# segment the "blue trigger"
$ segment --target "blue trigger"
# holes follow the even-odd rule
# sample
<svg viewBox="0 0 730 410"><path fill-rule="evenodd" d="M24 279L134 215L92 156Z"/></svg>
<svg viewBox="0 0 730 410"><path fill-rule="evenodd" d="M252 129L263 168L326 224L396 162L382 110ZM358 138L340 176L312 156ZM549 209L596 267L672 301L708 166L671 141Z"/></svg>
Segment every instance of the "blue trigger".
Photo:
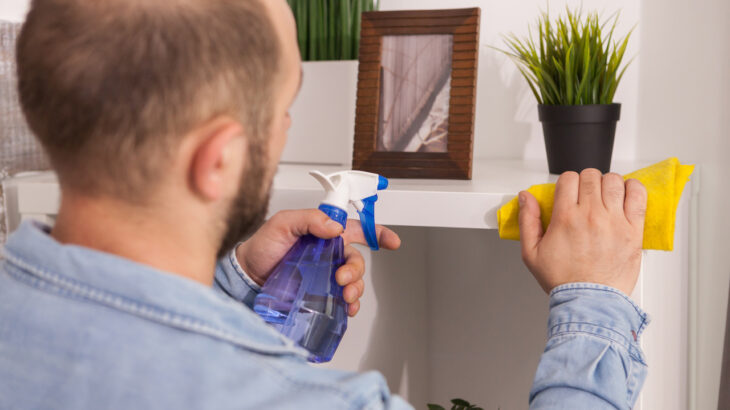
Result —
<svg viewBox="0 0 730 410"><path fill-rule="evenodd" d="M369 197L362 199L364 205L363 210L358 212L363 232L366 240L369 246L372 250L379 250L379 246L377 240L374 218L374 205L378 198L377 194Z"/></svg>
<svg viewBox="0 0 730 410"><path fill-rule="evenodd" d="M389 183L388 179L379 174L378 178L379 178L378 183L377 190L383 190L387 188L389 184Z"/></svg>

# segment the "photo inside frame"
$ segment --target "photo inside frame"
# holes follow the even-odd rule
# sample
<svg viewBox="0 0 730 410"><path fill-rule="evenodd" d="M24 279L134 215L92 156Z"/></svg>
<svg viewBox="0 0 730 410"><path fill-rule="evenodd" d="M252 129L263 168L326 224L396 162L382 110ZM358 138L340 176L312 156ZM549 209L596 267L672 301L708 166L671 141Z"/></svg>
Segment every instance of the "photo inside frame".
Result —
<svg viewBox="0 0 730 410"><path fill-rule="evenodd" d="M382 37L380 100L378 114L378 132L376 142L376 150L390 152L414 152L447 153L449 106L451 83L451 66L453 46L453 34L436 34L434 35L388 35Z"/></svg>

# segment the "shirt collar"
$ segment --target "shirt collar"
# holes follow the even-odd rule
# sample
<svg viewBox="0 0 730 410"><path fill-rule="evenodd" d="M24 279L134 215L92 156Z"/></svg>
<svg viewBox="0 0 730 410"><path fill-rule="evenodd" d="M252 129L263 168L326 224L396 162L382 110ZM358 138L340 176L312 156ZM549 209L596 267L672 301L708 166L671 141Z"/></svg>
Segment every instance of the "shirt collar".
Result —
<svg viewBox="0 0 730 410"><path fill-rule="evenodd" d="M37 222L26 221L9 237L4 251L7 264L23 274L34 276L38 280L49 282L64 293L70 293L94 303L103 304L165 325L203 334L235 344L247 349L269 354L285 354L306 355L302 349L267 325L249 308L210 287L172 273L167 272L111 254L80 246L61 244L49 235L50 228Z"/></svg>

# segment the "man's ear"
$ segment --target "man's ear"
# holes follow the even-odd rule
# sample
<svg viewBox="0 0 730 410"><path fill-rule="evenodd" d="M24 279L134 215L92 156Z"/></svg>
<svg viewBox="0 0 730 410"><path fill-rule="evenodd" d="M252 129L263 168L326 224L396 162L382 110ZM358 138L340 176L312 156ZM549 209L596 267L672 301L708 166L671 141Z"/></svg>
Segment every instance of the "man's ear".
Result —
<svg viewBox="0 0 730 410"><path fill-rule="evenodd" d="M195 195L206 201L216 201L226 197L233 187L238 187L247 147L243 133L243 128L240 123L228 117L216 117L194 130L195 145L189 168L190 186Z"/></svg>

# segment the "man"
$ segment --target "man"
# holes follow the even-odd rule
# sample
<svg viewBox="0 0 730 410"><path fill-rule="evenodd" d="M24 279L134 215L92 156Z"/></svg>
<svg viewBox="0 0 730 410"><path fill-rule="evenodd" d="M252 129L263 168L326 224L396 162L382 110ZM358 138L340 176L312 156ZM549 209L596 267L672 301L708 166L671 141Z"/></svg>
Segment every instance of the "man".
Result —
<svg viewBox="0 0 730 410"><path fill-rule="evenodd" d="M345 232L317 210L279 212L241 244L235 245L259 225L265 213L272 177L286 139L288 111L302 79L293 19L285 0L34 0L17 45L20 99L29 125L42 143L58 175L62 193L61 207L54 228L25 223L10 237L0 269L0 408L262 408L273 409L408 408L407 404L391 393L378 373L354 374L308 366L302 351L261 321L249 307L272 269L299 236L310 233L327 239L342 234L347 243L363 242L358 223L349 223ZM646 193L638 182L589 170L560 176L552 225L543 233L536 199L522 191L520 220L524 261L551 298L548 345L538 368L530 398L531 408L631 408L647 371L637 340L646 323L646 315L628 299L638 277ZM362 256L348 245L347 262L337 273L352 315L357 313L364 269ZM401 242L394 232L378 226L378 241L387 249L397 249Z"/></svg>

